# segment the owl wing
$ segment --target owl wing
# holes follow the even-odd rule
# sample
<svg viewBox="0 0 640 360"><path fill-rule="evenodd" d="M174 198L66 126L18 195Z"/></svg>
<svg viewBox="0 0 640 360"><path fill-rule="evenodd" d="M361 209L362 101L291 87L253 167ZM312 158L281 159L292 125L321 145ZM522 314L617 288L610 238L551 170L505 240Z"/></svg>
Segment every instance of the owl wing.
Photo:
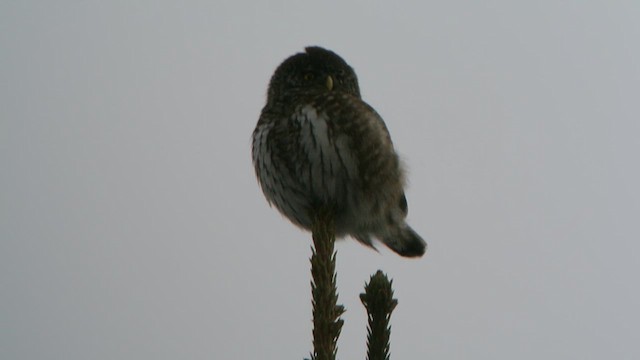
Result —
<svg viewBox="0 0 640 360"><path fill-rule="evenodd" d="M372 120L371 121L375 122L380 129L386 139L385 143L389 146L394 158L395 158L394 164L397 168L397 173L399 176L403 186L403 188L406 180L403 167L401 162L398 156L395 152L389 131L384 121L380 115L369 105L364 102L362 103L368 108L371 113ZM402 191L399 201L398 205L401 211L404 215L406 217L408 213L408 203L404 191Z"/></svg>
<svg viewBox="0 0 640 360"><path fill-rule="evenodd" d="M345 94L341 96L336 95L325 104L320 104L318 107L326 112L326 116L331 121L330 125L336 133L342 134L347 138L353 158L356 159L358 178L364 191L377 191L381 189L389 189L394 192L400 197L404 186L404 172L398 156L395 150L387 127L381 116L368 104L355 96Z"/></svg>

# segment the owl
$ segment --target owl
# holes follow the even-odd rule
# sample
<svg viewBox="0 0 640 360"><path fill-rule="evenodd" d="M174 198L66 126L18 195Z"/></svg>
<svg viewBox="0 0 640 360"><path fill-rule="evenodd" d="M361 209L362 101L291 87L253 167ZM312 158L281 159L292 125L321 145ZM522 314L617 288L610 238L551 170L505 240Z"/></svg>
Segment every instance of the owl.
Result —
<svg viewBox="0 0 640 360"><path fill-rule="evenodd" d="M379 114L361 98L357 77L353 69L337 54L320 47L307 47L304 52L292 55L279 65L272 76L268 88L266 104L262 110L252 137L252 159L258 181L267 200L295 225L310 231L316 213L322 209L330 209L334 217L336 237L350 236L363 244L374 248L374 240L378 240L398 254L407 257L420 257L425 253L426 243L405 221L408 210L404 189L405 183L405 172L393 145L385 123Z"/></svg>

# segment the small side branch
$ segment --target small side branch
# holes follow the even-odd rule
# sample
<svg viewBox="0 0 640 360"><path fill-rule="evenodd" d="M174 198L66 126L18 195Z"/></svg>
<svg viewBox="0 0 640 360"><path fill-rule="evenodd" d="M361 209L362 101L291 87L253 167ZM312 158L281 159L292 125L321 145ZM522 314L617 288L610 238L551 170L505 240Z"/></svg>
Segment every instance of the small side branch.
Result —
<svg viewBox="0 0 640 360"><path fill-rule="evenodd" d="M371 278L368 284L365 284L365 293L360 294L360 298L367 311L368 316L367 341L367 360L389 360L390 342L390 320L391 314L397 305L397 299L393 298L392 282L379 269Z"/></svg>

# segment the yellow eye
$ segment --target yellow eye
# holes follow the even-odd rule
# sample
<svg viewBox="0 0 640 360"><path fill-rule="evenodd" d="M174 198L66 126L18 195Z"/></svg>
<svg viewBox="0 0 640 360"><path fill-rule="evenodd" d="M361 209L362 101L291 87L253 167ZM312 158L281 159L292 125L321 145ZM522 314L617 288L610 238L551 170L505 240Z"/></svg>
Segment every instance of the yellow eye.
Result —
<svg viewBox="0 0 640 360"><path fill-rule="evenodd" d="M312 73L308 72L303 75L304 80L306 81L310 81L314 79L315 75Z"/></svg>

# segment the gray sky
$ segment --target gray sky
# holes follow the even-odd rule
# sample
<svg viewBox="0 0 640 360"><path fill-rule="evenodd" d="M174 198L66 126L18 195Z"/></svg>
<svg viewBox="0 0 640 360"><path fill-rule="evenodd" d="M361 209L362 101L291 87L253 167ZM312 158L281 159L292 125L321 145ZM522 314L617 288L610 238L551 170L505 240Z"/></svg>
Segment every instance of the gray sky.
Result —
<svg viewBox="0 0 640 360"><path fill-rule="evenodd" d="M399 304L392 319L392 359L640 359L640 293L639 168L640 100L640 4L630 1L451 2L381 3L273 2L269 5L214 1L190 2L147 1L73 2L2 1L0 9L0 359L303 359L311 349L309 266L310 235L295 228L266 203L255 180L250 159L250 137L265 99L266 84L277 64L306 45L322 45L342 55L358 72L364 99L382 114L409 169L409 223L430 243L426 257L406 261L382 247L377 254L350 240L337 244L339 301L346 306L345 324L339 345L339 359L365 359L365 312L358 299L364 283L378 268L392 276Z"/></svg>

